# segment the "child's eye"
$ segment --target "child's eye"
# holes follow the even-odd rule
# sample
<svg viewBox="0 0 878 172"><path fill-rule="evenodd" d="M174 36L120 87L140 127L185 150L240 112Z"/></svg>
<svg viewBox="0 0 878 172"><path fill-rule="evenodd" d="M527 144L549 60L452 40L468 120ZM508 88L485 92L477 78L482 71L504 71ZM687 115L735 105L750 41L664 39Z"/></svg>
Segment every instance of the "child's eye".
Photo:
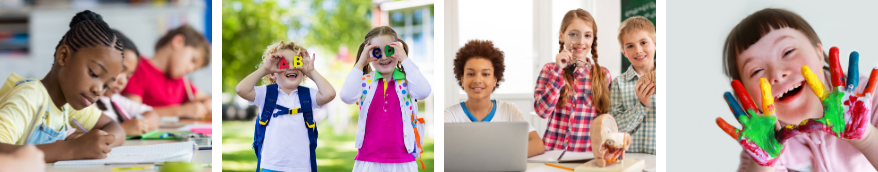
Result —
<svg viewBox="0 0 878 172"><path fill-rule="evenodd" d="M589 34L588 34L583 37L587 38L591 38L593 36Z"/></svg>
<svg viewBox="0 0 878 172"><path fill-rule="evenodd" d="M467 76L474 76L474 73L466 73Z"/></svg>
<svg viewBox="0 0 878 172"><path fill-rule="evenodd" d="M787 50L786 52L784 52L783 56L786 56L795 50L796 49L791 49Z"/></svg>
<svg viewBox="0 0 878 172"><path fill-rule="evenodd" d="M89 75L94 78L98 78L98 76L90 69L88 69Z"/></svg>
<svg viewBox="0 0 878 172"><path fill-rule="evenodd" d="M646 43L647 42L643 41L642 40L641 45L645 45Z"/></svg>
<svg viewBox="0 0 878 172"><path fill-rule="evenodd" d="M567 35L573 37L578 36L579 35L575 33L571 33Z"/></svg>
<svg viewBox="0 0 878 172"><path fill-rule="evenodd" d="M629 45L625 48L633 48L633 45Z"/></svg>
<svg viewBox="0 0 878 172"><path fill-rule="evenodd" d="M104 89L108 89L109 88L108 84L104 84L103 87Z"/></svg>
<svg viewBox="0 0 878 172"><path fill-rule="evenodd" d="M492 74L486 73L484 73L483 76L490 76Z"/></svg>
<svg viewBox="0 0 878 172"><path fill-rule="evenodd" d="M754 70L752 74L749 76L751 77L755 76L757 74L763 70L764 69L757 69L755 70Z"/></svg>

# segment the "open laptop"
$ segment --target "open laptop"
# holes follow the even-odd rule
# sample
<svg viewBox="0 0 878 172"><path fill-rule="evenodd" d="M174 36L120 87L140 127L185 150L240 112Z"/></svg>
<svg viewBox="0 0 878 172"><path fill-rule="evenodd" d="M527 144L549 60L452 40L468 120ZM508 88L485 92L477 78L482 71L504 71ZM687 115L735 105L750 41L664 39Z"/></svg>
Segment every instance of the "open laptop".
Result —
<svg viewBox="0 0 878 172"><path fill-rule="evenodd" d="M526 170L527 162L528 122L479 122L477 123L445 123L445 171L522 171Z"/></svg>

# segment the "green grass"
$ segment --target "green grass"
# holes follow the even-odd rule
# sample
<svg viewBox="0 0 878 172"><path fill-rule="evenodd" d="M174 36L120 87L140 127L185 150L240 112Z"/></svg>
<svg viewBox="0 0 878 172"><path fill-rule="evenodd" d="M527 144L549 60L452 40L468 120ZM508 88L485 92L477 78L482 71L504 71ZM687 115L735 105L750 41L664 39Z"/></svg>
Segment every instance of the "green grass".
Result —
<svg viewBox="0 0 878 172"><path fill-rule="evenodd" d="M352 123L350 126L346 126L344 132L339 135L335 134L332 127L338 127L340 126L318 125L318 129L320 133L318 140L318 146L316 152L318 171L351 171L354 164L354 158L358 152L354 147L356 128L356 123ZM254 129L253 121L222 121L223 128L222 141L223 146L222 153L222 171L254 171L256 167L257 161L255 154L251 147ZM429 138L425 138L422 146L425 149L421 157L429 172L433 172L433 140ZM419 171L424 171L419 164Z"/></svg>

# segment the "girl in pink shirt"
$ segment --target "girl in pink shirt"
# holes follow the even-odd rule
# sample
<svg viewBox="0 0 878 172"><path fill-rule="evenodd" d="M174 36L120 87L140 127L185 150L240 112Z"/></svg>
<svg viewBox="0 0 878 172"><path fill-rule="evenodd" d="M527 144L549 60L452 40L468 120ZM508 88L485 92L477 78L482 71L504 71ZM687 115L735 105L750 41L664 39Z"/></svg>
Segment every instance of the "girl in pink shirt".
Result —
<svg viewBox="0 0 878 172"><path fill-rule="evenodd" d="M840 78L848 78L840 74L830 77L827 73L840 67L823 66L832 59L825 54L823 45L813 28L800 16L788 10L768 8L758 11L744 19L731 31L725 43L724 54L725 74L733 80L732 84L741 103L740 108L731 93L727 93L726 98L744 130L733 128L719 117L716 123L743 146L739 171L875 171L878 164L878 120L873 109L878 108L875 98L868 94L850 102L867 103L861 107L863 113L847 112L853 118L849 119L834 118L845 112L824 111L824 106L841 100L831 98L838 93L863 93L866 89L866 78L856 74L848 80L848 84L859 83L852 91L837 91L838 85L834 80ZM823 126L847 128L843 130L826 128L812 129ZM849 98L846 94L835 97L847 102ZM829 54L838 54L837 49L833 48ZM830 93L821 97L815 93ZM813 76L808 69L818 73ZM827 110L832 110L833 106L827 106ZM825 123L819 122L818 118L823 119ZM820 75L820 71L828 72ZM856 125L858 121L864 125ZM752 96L752 101L746 99ZM760 88L764 88L765 95Z"/></svg>
<svg viewBox="0 0 878 172"><path fill-rule="evenodd" d="M408 47L388 25L374 28L366 34L364 43L359 47L357 61L354 67L346 78L340 93L341 99L346 103L350 104L357 103L360 108L355 147L359 150L355 160L354 171L418 171L416 161L422 151L423 119L417 116L418 109L416 100L423 100L430 95L431 89L427 80L420 72L417 66L407 57ZM375 71L369 66L370 62Z"/></svg>

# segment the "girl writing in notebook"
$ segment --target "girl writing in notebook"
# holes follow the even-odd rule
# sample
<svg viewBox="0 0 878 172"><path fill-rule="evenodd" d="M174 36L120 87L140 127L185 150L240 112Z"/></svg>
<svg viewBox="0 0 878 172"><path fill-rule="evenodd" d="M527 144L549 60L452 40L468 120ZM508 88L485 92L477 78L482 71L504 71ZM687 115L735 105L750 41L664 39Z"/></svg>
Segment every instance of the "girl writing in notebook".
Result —
<svg viewBox="0 0 878 172"><path fill-rule="evenodd" d="M7 152L17 147L12 145L34 144L45 153L46 163L63 160L105 158L110 151L110 147L121 145L124 141L125 133L118 123L103 115L100 110L91 105L109 88L108 86L122 70L123 53L121 43L99 14L86 10L75 15L69 24L70 30L64 34L54 51L54 62L49 72L41 79L24 79L13 73L6 80L0 90L0 144L0 152ZM69 130L80 129L90 130L81 136L65 141Z"/></svg>
<svg viewBox="0 0 878 172"><path fill-rule="evenodd" d="M120 94L123 89L127 86L128 80L133 74L140 60L140 54L135 44L119 31L114 29L113 31L123 44L124 59L123 64L123 72L117 75L115 82L108 84L109 88L100 98L95 105L107 116L118 122L124 129L127 136L138 136L153 130L157 129L160 123L160 119L158 114L154 112L152 107L141 103L130 100Z"/></svg>

